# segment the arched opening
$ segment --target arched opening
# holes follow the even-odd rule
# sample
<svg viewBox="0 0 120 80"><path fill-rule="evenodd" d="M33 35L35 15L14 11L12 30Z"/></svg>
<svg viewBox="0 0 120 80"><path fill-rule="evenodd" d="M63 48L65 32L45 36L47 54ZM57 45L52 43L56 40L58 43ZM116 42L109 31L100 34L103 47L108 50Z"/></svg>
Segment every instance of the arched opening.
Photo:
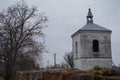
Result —
<svg viewBox="0 0 120 80"><path fill-rule="evenodd" d="M93 52L99 52L99 44L98 40L93 40Z"/></svg>
<svg viewBox="0 0 120 80"><path fill-rule="evenodd" d="M76 40L75 45L75 49L76 47L75 52L77 55L78 51L78 44Z"/></svg>

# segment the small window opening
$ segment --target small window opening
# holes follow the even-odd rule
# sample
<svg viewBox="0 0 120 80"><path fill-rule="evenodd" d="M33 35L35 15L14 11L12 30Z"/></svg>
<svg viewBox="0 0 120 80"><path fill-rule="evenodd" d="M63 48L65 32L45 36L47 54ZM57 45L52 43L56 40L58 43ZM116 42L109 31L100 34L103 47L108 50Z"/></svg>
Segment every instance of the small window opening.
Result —
<svg viewBox="0 0 120 80"><path fill-rule="evenodd" d="M98 40L93 40L93 52L99 52L99 44Z"/></svg>
<svg viewBox="0 0 120 80"><path fill-rule="evenodd" d="M88 18L89 22L91 19L92 18Z"/></svg>
<svg viewBox="0 0 120 80"><path fill-rule="evenodd" d="M77 52L75 52L77 55L78 51L78 44L79 43L75 42L75 49L76 47L75 51Z"/></svg>

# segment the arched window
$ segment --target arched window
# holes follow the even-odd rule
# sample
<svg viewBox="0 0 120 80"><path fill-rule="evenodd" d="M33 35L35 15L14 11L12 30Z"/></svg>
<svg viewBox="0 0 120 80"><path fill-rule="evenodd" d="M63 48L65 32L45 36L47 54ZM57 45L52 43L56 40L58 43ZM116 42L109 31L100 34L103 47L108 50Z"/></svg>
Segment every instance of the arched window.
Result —
<svg viewBox="0 0 120 80"><path fill-rule="evenodd" d="M75 52L77 55L78 51L78 44L76 40L75 45Z"/></svg>
<svg viewBox="0 0 120 80"><path fill-rule="evenodd" d="M93 52L99 52L99 44L98 40L93 40Z"/></svg>

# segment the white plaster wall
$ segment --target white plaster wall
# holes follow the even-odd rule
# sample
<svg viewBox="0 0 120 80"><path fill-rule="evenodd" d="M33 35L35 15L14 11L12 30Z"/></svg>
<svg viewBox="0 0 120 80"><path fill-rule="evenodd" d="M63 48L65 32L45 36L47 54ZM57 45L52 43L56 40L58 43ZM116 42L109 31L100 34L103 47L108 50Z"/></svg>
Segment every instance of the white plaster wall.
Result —
<svg viewBox="0 0 120 80"><path fill-rule="evenodd" d="M74 68L81 69L82 64L81 66L81 60L79 59L74 59Z"/></svg>
<svg viewBox="0 0 120 80"><path fill-rule="evenodd" d="M85 32L81 32L76 35L73 37L72 38L72 43L74 58L74 68L77 68L83 70L90 69L94 67L95 65L99 65L101 67L112 67L112 63L111 50L111 33L109 32L105 32L89 31L83 31ZM92 45L93 40L95 40L96 38L99 42L99 52L97 52L98 56L96 57L97 56L93 55L97 53L95 52L93 52ZM76 40L78 43L78 52L76 55L75 50L75 44Z"/></svg>
<svg viewBox="0 0 120 80"><path fill-rule="evenodd" d="M80 38L80 34L76 35L72 40L72 46L74 58L75 59L79 57L80 57L81 47L80 42L81 42ZM77 41L78 45L78 52L77 50L78 53L76 55L76 49L74 48L76 48L75 44Z"/></svg>
<svg viewBox="0 0 120 80"><path fill-rule="evenodd" d="M110 39L111 34L108 32L98 32L92 31L94 32L90 31L92 32L84 32L79 34L81 34L80 38L81 36L81 50L83 50L79 53L81 53L80 57L95 57L92 55L96 53L94 51L93 53L92 45L94 39L95 41L95 39L99 41L99 53L98 51L99 57L111 57L111 37Z"/></svg>
<svg viewBox="0 0 120 80"><path fill-rule="evenodd" d="M90 69L97 65L100 67L106 67L111 68L112 66L112 60L110 59L105 58L107 59L104 58L99 58L101 59L95 58L91 58L93 59L81 59L81 65L82 65L81 69L84 70Z"/></svg>
<svg viewBox="0 0 120 80"><path fill-rule="evenodd" d="M87 70L91 69L97 65L100 67L104 67L111 68L112 66L112 59L110 58L99 58L101 59L96 58L93 58L89 59L81 59L73 61L75 62L75 68L77 68L81 70Z"/></svg>

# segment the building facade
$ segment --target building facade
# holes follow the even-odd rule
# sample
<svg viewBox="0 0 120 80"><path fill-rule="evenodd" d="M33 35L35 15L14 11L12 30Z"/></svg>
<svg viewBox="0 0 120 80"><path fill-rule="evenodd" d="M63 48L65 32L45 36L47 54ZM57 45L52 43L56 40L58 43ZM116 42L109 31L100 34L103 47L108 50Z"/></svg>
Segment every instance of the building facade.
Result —
<svg viewBox="0 0 120 80"><path fill-rule="evenodd" d="M71 36L72 38L72 47L74 59L74 68L77 68L83 70L87 70L93 68L95 66L106 67L110 68L112 67L112 63L111 46L111 33L112 31L106 28L100 26L94 23L93 22L93 16L91 10L92 9L89 9L88 14L86 18L87 18L87 24L80 29Z"/></svg>

